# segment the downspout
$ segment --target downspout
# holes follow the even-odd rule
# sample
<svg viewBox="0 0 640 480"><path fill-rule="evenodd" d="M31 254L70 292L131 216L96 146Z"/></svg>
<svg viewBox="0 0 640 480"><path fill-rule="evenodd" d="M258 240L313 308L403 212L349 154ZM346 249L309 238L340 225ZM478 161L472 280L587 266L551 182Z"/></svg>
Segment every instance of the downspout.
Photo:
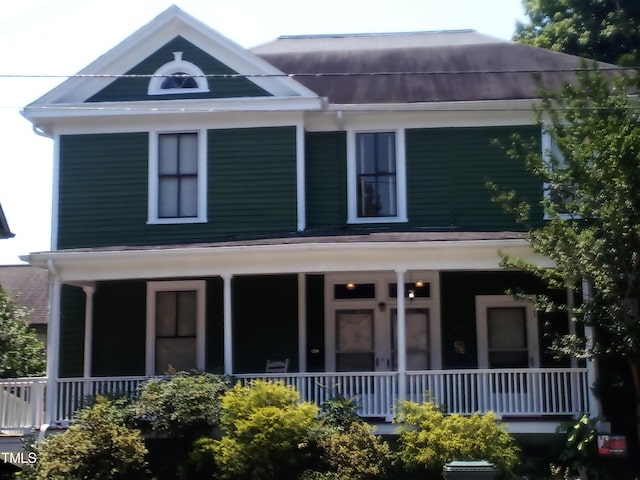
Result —
<svg viewBox="0 0 640 480"><path fill-rule="evenodd" d="M45 423L53 426L57 420L56 415L58 378L59 374L60 338L60 306L61 284L59 272L52 259L47 259L47 267L50 273L49 294L49 316L47 334L47 386L45 410Z"/></svg>

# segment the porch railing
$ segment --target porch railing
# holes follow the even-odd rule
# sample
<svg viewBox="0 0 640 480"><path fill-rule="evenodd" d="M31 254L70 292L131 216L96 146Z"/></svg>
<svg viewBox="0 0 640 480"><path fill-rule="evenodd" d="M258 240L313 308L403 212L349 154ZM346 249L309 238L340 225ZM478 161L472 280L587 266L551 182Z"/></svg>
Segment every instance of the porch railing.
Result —
<svg viewBox="0 0 640 480"><path fill-rule="evenodd" d="M25 429L40 426L44 420L44 404L46 384L47 380L41 377L35 378L26 378L4 379L0 380L0 434L23 434Z"/></svg>
<svg viewBox="0 0 640 480"><path fill-rule="evenodd" d="M398 372L340 372L261 374L240 374L235 377L245 385L256 379L277 379L295 387L301 393L301 399L319 404L338 395L356 399L360 405L359 414L363 416L390 419L393 415L393 409L400 398L419 402L431 399L444 406L447 412L468 414L492 410L502 417L529 417L574 415L589 411L589 388L586 368L566 369L519 369L407 371L402 383ZM84 405L87 399L97 394L135 396L146 377L126 377L74 378L59 379L55 386L57 399L53 414L45 417L45 398L46 378L0 379L0 431L4 433L41 425L45 418L51 417L55 423L72 419L76 410ZM406 392L398 391L401 384L406 384Z"/></svg>

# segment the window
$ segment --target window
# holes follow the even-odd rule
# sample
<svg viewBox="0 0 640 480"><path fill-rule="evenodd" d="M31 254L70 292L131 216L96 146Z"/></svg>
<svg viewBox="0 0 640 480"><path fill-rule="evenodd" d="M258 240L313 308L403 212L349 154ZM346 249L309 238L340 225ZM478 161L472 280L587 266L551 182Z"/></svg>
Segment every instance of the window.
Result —
<svg viewBox="0 0 640 480"><path fill-rule="evenodd" d="M163 95L187 93L200 93L209 91L207 79L201 69L194 64L182 59L183 52L173 52L174 60L165 64L157 70L151 78L148 87L148 95Z"/></svg>
<svg viewBox="0 0 640 480"><path fill-rule="evenodd" d="M206 182L205 134L198 132L181 132L152 134L150 150L149 187L149 223L193 223L206 221Z"/></svg>
<svg viewBox="0 0 640 480"><path fill-rule="evenodd" d="M203 281L193 282L149 282L147 292L147 346L146 369L147 375L163 375L168 369L183 370L204 369L204 295L205 285Z"/></svg>
<svg viewBox="0 0 640 480"><path fill-rule="evenodd" d="M384 131L380 132L350 132L348 136L348 167L349 223L371 223L395 221L406 221L404 162L404 143L403 136L394 131Z"/></svg>

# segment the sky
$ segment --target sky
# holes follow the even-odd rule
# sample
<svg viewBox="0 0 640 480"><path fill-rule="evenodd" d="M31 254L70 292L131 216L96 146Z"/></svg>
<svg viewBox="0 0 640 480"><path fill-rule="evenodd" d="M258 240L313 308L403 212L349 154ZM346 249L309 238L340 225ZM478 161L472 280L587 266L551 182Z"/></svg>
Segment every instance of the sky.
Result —
<svg viewBox="0 0 640 480"><path fill-rule="evenodd" d="M526 21L521 0L326 0L315 2L298 0L22 0L18 2L3 1L0 13L0 44L3 48L0 58L0 201L14 238L0 241L0 265L21 264L20 255L49 250L51 243L51 208L53 141L34 134L29 122L19 113L23 107L45 94L64 80L61 76L73 75L174 4L241 46L248 48L273 40L280 35L401 32L470 29L509 41L515 31L516 21Z"/></svg>

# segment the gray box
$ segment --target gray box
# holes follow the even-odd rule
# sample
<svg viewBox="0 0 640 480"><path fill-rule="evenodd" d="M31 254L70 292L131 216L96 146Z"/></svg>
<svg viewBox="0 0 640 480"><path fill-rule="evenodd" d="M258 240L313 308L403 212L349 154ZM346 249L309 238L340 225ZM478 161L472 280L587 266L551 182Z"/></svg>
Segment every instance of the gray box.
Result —
<svg viewBox="0 0 640 480"><path fill-rule="evenodd" d="M483 460L479 460L475 461L453 461L444 465L443 470L443 475L446 480L489 480L494 479L496 471L495 465Z"/></svg>

